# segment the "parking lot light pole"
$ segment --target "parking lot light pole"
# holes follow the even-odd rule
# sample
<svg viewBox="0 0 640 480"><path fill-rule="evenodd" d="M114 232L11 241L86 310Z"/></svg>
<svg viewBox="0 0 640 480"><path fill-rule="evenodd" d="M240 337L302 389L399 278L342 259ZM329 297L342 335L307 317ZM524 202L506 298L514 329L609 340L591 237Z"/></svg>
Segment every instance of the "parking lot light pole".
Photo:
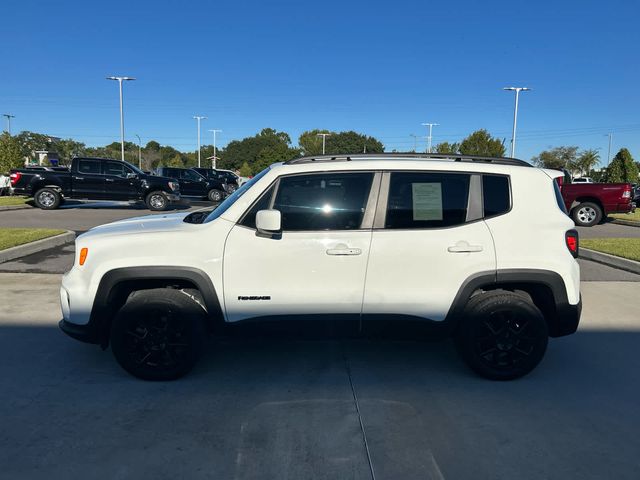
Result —
<svg viewBox="0 0 640 480"><path fill-rule="evenodd" d="M609 133L604 136L608 136L609 141L608 142L608 146L607 163L607 167L609 166L610 160L611 151L612 143L612 138L613 134L611 133Z"/></svg>
<svg viewBox="0 0 640 480"><path fill-rule="evenodd" d="M414 140L414 145L413 152L416 153L417 147L417 140L418 136L414 134L410 134L411 138L412 136Z"/></svg>
<svg viewBox="0 0 640 480"><path fill-rule="evenodd" d="M328 133L321 133L316 135L322 137L322 153L324 156L325 152L326 137L332 135Z"/></svg>
<svg viewBox="0 0 640 480"><path fill-rule="evenodd" d="M136 79L132 77L111 76L109 77L105 77L109 80L117 80L119 84L120 111L120 122L121 144L121 160L124 161L125 160L124 131L124 125L123 102L123 81L132 81Z"/></svg>
<svg viewBox="0 0 640 480"><path fill-rule="evenodd" d="M428 127L427 146L427 153L431 153L432 143L432 127L440 125L437 123L422 123L423 126L427 126Z"/></svg>
<svg viewBox="0 0 640 480"><path fill-rule="evenodd" d="M216 169L217 163L217 158L216 139L216 135L218 132L222 132L222 130L218 129L209 129L209 131L213 133L213 154L212 169Z"/></svg>
<svg viewBox="0 0 640 480"><path fill-rule="evenodd" d="M205 116L194 116L193 118L197 120L197 140L198 162L198 166L200 169L201 165L201 120L208 118Z"/></svg>
<svg viewBox="0 0 640 480"><path fill-rule="evenodd" d="M10 136L11 134L11 118L15 118L15 115L9 114L3 114L7 121L7 131Z"/></svg>
<svg viewBox="0 0 640 480"><path fill-rule="evenodd" d="M139 146L139 168L142 169L141 164L141 140L140 136L136 134L135 136L137 137Z"/></svg>
<svg viewBox="0 0 640 480"><path fill-rule="evenodd" d="M520 91L528 91L532 89L525 87L504 87L503 90L510 91L515 91L515 101L514 112L513 125L511 147L511 158L515 158L516 135L517 121L518 110L519 96Z"/></svg>

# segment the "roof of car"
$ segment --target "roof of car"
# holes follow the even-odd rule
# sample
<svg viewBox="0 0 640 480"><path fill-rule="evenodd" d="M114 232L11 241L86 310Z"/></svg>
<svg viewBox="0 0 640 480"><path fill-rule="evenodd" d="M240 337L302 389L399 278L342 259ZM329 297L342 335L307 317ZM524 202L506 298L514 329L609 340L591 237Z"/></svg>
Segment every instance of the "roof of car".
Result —
<svg viewBox="0 0 640 480"><path fill-rule="evenodd" d="M301 157L284 162L284 165L293 165L306 164L318 162L336 162L363 161L382 160L386 161L393 160L425 160L440 161L463 162L529 167L533 166L525 161L513 158L480 156L472 155L429 153L374 153L370 154L351 154L325 155Z"/></svg>

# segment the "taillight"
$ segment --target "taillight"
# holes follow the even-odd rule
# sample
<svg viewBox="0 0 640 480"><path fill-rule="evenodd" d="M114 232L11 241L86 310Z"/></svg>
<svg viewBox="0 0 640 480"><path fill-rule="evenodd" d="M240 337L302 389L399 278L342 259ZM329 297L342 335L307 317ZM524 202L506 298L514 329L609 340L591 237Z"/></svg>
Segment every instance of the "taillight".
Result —
<svg viewBox="0 0 640 480"><path fill-rule="evenodd" d="M577 230L570 230L566 232L565 238L566 244L568 249L574 258L577 258L579 255L579 236Z"/></svg>
<svg viewBox="0 0 640 480"><path fill-rule="evenodd" d="M622 198L631 198L631 189L630 185L626 185L624 190L622 194Z"/></svg>
<svg viewBox="0 0 640 480"><path fill-rule="evenodd" d="M21 173L19 172L15 172L10 174L10 181L12 186L16 186L14 185L19 181L21 177Z"/></svg>

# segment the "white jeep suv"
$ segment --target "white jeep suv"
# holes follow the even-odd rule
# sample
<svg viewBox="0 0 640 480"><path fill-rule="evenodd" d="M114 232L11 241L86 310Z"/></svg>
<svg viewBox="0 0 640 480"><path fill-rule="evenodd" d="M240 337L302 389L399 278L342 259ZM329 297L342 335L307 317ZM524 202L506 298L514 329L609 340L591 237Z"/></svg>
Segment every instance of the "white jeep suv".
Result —
<svg viewBox="0 0 640 480"><path fill-rule="evenodd" d="M74 338L111 348L122 368L139 378L161 380L178 378L190 370L202 352L204 332L216 332L216 325L253 320L299 319L309 321L325 318L355 319L366 329L368 320L408 320L430 323L452 334L466 363L479 374L492 379L512 379L528 373L542 360L549 338L576 332L581 310L577 234L566 212L554 179L563 173L535 168L520 160L453 155L373 154L300 158L272 166L261 172L209 213L197 212L139 217L96 227L77 238L75 265L63 278L61 289L62 330Z"/></svg>

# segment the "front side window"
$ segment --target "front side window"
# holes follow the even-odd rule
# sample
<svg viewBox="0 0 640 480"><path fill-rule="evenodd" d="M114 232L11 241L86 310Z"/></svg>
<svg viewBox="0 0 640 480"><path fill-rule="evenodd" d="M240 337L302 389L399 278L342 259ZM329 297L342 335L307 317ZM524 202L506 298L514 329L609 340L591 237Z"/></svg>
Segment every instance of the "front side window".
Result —
<svg viewBox="0 0 640 480"><path fill-rule="evenodd" d="M182 170L181 173L181 178L184 179L194 181L199 181L204 180L202 176L196 172L192 170Z"/></svg>
<svg viewBox="0 0 640 480"><path fill-rule="evenodd" d="M391 174L385 228L390 229L406 229L439 228L462 224L466 222L470 178L470 174L430 172L396 172Z"/></svg>
<svg viewBox="0 0 640 480"><path fill-rule="evenodd" d="M101 174L101 161L97 160L78 160L78 172L85 174Z"/></svg>
<svg viewBox="0 0 640 480"><path fill-rule="evenodd" d="M280 180L273 208L280 211L282 216L282 230L287 231L349 230L360 229L365 210L374 173L322 173L324 174L301 175L284 177Z"/></svg>
<svg viewBox="0 0 640 480"><path fill-rule="evenodd" d="M113 175L117 176L126 177L127 173L128 174L133 172L123 164L119 162L113 162L109 161L105 162L104 169L104 174L109 175Z"/></svg>

